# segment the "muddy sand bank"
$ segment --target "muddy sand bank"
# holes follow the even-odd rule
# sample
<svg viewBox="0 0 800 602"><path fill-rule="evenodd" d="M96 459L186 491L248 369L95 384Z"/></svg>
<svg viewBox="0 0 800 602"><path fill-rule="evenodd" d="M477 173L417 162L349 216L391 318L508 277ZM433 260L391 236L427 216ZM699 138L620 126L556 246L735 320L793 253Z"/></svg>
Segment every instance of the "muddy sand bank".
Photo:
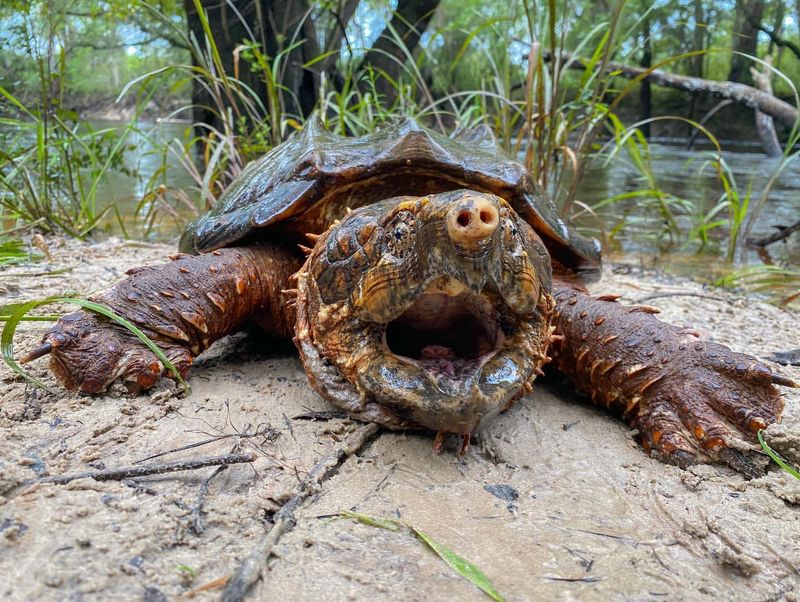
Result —
<svg viewBox="0 0 800 602"><path fill-rule="evenodd" d="M800 482L778 469L750 482L723 466L699 465L684 471L646 457L625 424L582 401L555 379L542 382L510 410L486 427L469 453L460 459L453 440L441 456L433 455L431 434L379 432L350 454L336 455L364 429L362 425L325 413L313 421L300 416L332 409L311 391L291 346L240 333L219 342L198 361L190 377L191 395L183 396L166 381L149 393L132 397L119 390L93 399L59 389L41 359L31 366L32 373L54 387L54 393L31 388L2 365L0 371L0 598L12 600L172 600L211 583L196 599L219 599L218 580L230 576L258 544L322 458L345 459L296 507L296 526L275 541L267 575L254 587L252 599L302 599L483 600L484 596L410 535L331 518L343 510L405 520L478 565L508 600L554 599L683 600L725 599L772 600L800 598ZM593 291L623 293L625 302L643 301L661 308L663 319L699 330L705 336L756 356L800 346L799 314L740 296L624 266L611 266ZM92 292L117 280L131 266L162 261L172 247L111 241L95 245L52 240L53 262L6 269L0 281L2 304L74 290ZM226 454L236 450L255 453L256 461L217 471L213 467L123 481L76 480L64 485L40 484L20 489L19 484L34 477L126 466L151 455L208 440L204 445L157 458L164 462ZM797 446L800 429L800 390L787 390L784 422L774 436ZM38 342L44 326L26 322L16 336L16 349L28 349ZM784 375L800 381L800 368L777 367ZM69 268L50 277L42 272Z"/></svg>

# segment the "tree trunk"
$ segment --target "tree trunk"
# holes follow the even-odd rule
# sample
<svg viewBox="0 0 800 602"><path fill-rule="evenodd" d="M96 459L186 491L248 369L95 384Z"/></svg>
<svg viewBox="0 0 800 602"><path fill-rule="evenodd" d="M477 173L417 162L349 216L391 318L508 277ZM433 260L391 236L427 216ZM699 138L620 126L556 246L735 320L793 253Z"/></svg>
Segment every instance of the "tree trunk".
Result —
<svg viewBox="0 0 800 602"><path fill-rule="evenodd" d="M640 121L644 122L641 128L643 135L649 139L651 132L650 124L648 121L652 116L651 85L649 81L645 79L641 82L639 99L640 109ZM640 62L640 66L645 69L649 69L652 65L651 26L649 13L647 13L643 19L642 23L643 51Z"/></svg>
<svg viewBox="0 0 800 602"><path fill-rule="evenodd" d="M207 13L210 29L218 49L223 69L227 75L233 76L235 68L234 49L244 40L250 38L247 29L232 11L230 6L224 2L204 2L203 7ZM202 123L218 129L223 127L215 103L209 90L195 81L192 90L193 120L195 124ZM189 34L196 42L202 54L208 53L205 34L201 20L196 10L193 0L184 0ZM238 70L240 79L262 98L266 95L266 88L263 82L248 68ZM234 3L245 19L251 16L255 8L252 1ZM198 55L192 48L193 64L198 67L208 62Z"/></svg>
<svg viewBox="0 0 800 602"><path fill-rule="evenodd" d="M698 53L692 57L690 65L690 75L695 77L702 78L704 70L704 54L700 54L705 50L705 33L707 29L702 0L694 0L694 17L692 47L692 52ZM689 120L694 120L698 102L698 98L692 95L689 106L688 115ZM686 125L689 137L696 131L692 125L687 123Z"/></svg>
<svg viewBox="0 0 800 602"><path fill-rule="evenodd" d="M319 53L314 36L308 37L310 22L306 0L202 0L202 6L207 15L211 33L218 51L222 68L227 77L236 77L243 84L248 87L267 105L267 87L262 69L251 70L249 64L239 57L237 50L246 42L255 42L271 61L293 44L300 42L298 46L284 55L281 62L283 68L274 75L280 88L280 101L284 112L299 116L307 116L315 107L317 83L312 73L301 66ZM207 124L218 129L222 126L218 111L227 108L217 106L207 88L198 82L194 83L192 96L194 122ZM206 52L206 35L192 0L184 0L189 32L197 41L202 51ZM193 56L194 65L207 63L201 57Z"/></svg>
<svg viewBox="0 0 800 602"><path fill-rule="evenodd" d="M703 7L703 0L694 0L694 16L693 41L692 52L702 52L705 48L705 33L707 29ZM696 54L692 59L691 65L692 67L691 76L703 78L704 74L704 54Z"/></svg>
<svg viewBox="0 0 800 602"><path fill-rule="evenodd" d="M408 56L412 54L441 0L399 0L392 18L364 58L364 65L369 64L382 76L377 79L377 91L383 97L385 106L390 106L396 98L398 91L396 87L408 61Z"/></svg>
<svg viewBox="0 0 800 602"><path fill-rule="evenodd" d="M775 46L775 38L779 38L782 34L783 22L785 14L785 5L783 0L779 0L775 6L775 13L773 22L774 24L772 31L773 31L774 37L771 36L767 52L770 56ZM779 50L779 55L783 47L778 46ZM779 64L779 62L775 64Z"/></svg>
<svg viewBox="0 0 800 602"><path fill-rule="evenodd" d="M751 60L739 54L734 54L737 52L757 56L757 24L761 23L764 11L764 0L736 0L734 23L732 34L732 46L731 65L728 77L728 81L744 83L750 85L752 81L748 68L751 64Z"/></svg>

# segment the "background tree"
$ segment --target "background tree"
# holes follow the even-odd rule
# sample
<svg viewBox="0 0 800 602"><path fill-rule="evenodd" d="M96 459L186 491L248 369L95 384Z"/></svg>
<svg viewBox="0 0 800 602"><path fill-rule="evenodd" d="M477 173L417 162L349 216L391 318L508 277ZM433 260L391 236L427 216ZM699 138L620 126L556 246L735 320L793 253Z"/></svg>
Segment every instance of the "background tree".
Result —
<svg viewBox="0 0 800 602"><path fill-rule="evenodd" d="M752 78L749 73L750 60L738 53L757 56L758 32L758 26L762 21L765 5L765 0L736 0L731 48L732 52L730 67L727 78L730 81L752 84Z"/></svg>

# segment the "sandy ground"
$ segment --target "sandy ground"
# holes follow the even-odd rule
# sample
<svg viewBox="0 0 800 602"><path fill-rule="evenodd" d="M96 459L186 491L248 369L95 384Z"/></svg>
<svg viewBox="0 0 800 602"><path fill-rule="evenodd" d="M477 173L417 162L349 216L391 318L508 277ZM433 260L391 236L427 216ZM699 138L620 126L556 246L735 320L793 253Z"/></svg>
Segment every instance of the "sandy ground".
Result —
<svg viewBox="0 0 800 602"><path fill-rule="evenodd" d="M254 587L252 599L345 600L481 600L486 598L411 535L331 517L344 510L405 520L478 565L508 600L703 600L708 599L793 600L800 598L800 482L777 469L749 483L725 467L702 465L683 471L645 456L624 424L585 403L556 381L546 382L480 433L479 441L463 459L456 456L454 442L437 458L429 434L380 432L317 487L297 511L297 526L276 542L265 578ZM337 450L360 425L338 417L312 421L297 416L331 409L311 391L292 348L254 335L237 335L219 342L199 361L191 376L192 394L182 397L166 382L152 393L133 397L120 392L92 398L59 390L40 359L31 372L55 388L53 393L32 388L2 366L0 376L0 598L12 600L172 600L211 583L196 599L218 599L221 590L212 587L233 572L273 524L273 519L318 461ZM646 301L661 308L665 319L699 329L704 335L756 355L800 346L799 315L747 298L623 266L613 266L595 290L620 292L630 302L655 294L690 293L700 296L667 296ZM94 245L51 240L54 262L8 269L0 275L0 296L5 304L69 290L89 292L116 281L127 267L162 260L171 248L109 241ZM210 443L156 459L163 462L252 450L257 461L227 468L208 483L201 514L202 532L195 527L195 509L203 482L215 471L213 467L122 482L81 479L66 485L18 485L34 477L129 465L150 455L212 439ZM800 429L800 390L787 391L784 425L774 438L797 442ZM28 349L41 337L42 325L25 324L16 337L17 349ZM800 380L800 368L778 368L787 376ZM41 272L65 267L71 271L49 277Z"/></svg>

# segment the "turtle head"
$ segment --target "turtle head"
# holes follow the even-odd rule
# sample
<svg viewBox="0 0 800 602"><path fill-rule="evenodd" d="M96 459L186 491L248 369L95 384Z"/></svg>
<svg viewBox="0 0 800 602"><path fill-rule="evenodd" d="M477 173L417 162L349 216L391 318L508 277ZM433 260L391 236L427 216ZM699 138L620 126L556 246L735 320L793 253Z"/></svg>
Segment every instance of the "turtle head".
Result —
<svg viewBox="0 0 800 602"><path fill-rule="evenodd" d="M440 432L470 434L484 417L505 408L530 385L546 359L552 309L550 259L545 246L533 230L499 196L467 190L458 190L421 197L400 197L375 203L350 213L320 236L298 277L296 342L313 387L324 397L353 415L395 427L421 426Z"/></svg>

